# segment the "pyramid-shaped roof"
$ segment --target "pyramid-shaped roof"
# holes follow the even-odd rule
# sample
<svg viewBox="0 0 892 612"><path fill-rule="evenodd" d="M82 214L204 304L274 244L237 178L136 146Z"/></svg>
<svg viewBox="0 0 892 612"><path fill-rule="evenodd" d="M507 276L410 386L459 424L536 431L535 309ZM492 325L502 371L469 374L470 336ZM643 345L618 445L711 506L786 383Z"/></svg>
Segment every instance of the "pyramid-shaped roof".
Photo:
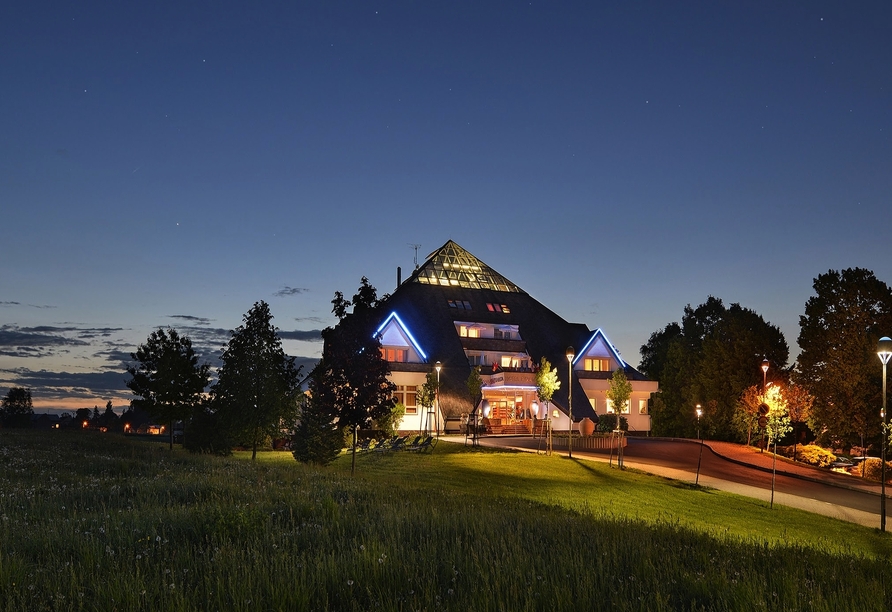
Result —
<svg viewBox="0 0 892 612"><path fill-rule="evenodd" d="M487 265L450 239L441 247L430 254L422 265L413 275L411 280L423 284L464 288L469 289L481 289L517 293L525 293L522 289Z"/></svg>

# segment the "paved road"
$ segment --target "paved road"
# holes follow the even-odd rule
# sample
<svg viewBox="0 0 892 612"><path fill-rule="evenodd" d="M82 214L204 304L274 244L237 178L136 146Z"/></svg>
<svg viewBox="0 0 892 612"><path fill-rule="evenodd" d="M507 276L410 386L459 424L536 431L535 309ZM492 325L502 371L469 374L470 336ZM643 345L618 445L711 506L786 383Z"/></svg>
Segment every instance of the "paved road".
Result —
<svg viewBox="0 0 892 612"><path fill-rule="evenodd" d="M880 517L879 485L868 484L852 477L778 460L774 500L776 504L795 507L872 527L879 527ZM703 447L699 481L703 485L769 501L771 485L771 457L737 445L707 442ZM695 480L700 445L693 441L652 438L629 438L625 454L625 465L678 480ZM531 450L536 448L537 441L527 437L489 437L481 439L483 444ZM594 460L608 461L608 451L582 451L574 449L573 455Z"/></svg>
<svg viewBox="0 0 892 612"><path fill-rule="evenodd" d="M784 475L786 464L782 461L778 468L782 472L776 476L775 491L872 513L879 515L879 499L874 493L848 487L842 480L851 480L851 477L829 473L817 473L813 479ZM662 466L696 473L697 458L700 447L697 443L666 440L630 439L624 454L627 460L642 464ZM701 468L701 477L706 476L771 491L771 474L755 467L734 462L718 455L708 446L704 445Z"/></svg>

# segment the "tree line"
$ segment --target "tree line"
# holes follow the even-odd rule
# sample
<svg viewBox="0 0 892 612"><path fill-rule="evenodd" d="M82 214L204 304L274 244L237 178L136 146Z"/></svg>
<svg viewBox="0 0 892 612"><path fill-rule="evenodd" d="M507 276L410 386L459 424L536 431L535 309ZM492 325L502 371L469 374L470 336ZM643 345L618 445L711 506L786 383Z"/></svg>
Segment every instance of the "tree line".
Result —
<svg viewBox="0 0 892 612"><path fill-rule="evenodd" d="M306 377L293 358L285 354L267 303L260 301L243 317L243 324L232 332L212 385L210 365L200 363L189 338L171 329L156 329L132 356L134 362L126 369L131 378L126 383L136 397L130 403L167 425L172 448L174 422L185 422L183 444L190 451L227 454L235 447L251 448L252 459L269 438L287 438L298 461L326 464L335 458L345 445L345 436L355 441L358 429L371 426L392 430L398 424L400 408L393 399L394 386L389 380L389 366L381 356L379 339L368 332L379 302L376 290L364 276L357 292L350 300L338 291L332 301L332 310L339 323L322 331L325 342L322 358ZM429 382L419 395L433 397Z"/></svg>
<svg viewBox="0 0 892 612"><path fill-rule="evenodd" d="M765 429L765 420L759 427L759 417L767 418L781 407L790 420L795 440L811 435L821 444L844 448L875 445L881 440L882 370L877 355L877 342L881 336L892 335L892 290L868 269L852 268L840 271L831 270L813 280L814 295L807 300L797 340L800 351L795 363L789 364L789 347L783 333L757 313L736 303L726 306L721 299L710 296L702 305L685 307L680 322L672 322L652 333L641 349L640 371L660 383L660 390L651 400L652 434L668 436L693 436L697 425L694 406L701 405L703 434L716 439L748 443L755 430Z"/></svg>

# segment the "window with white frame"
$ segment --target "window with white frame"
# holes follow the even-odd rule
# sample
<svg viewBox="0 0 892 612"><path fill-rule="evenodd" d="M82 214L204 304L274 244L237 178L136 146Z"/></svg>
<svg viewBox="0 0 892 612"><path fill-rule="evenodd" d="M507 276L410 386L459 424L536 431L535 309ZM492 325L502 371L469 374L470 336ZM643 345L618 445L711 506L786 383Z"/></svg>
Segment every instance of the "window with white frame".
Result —
<svg viewBox="0 0 892 612"><path fill-rule="evenodd" d="M648 399L639 399L638 402L639 415L648 415Z"/></svg>
<svg viewBox="0 0 892 612"><path fill-rule="evenodd" d="M615 413L613 400L606 399L606 412L609 414L613 414ZM626 402L620 414L630 414L630 408L629 406L630 402Z"/></svg>
<svg viewBox="0 0 892 612"><path fill-rule="evenodd" d="M583 369L586 371L594 371L598 372L603 371L609 371L610 364L609 363L609 359L601 358L585 358L583 362Z"/></svg>
<svg viewBox="0 0 892 612"><path fill-rule="evenodd" d="M406 414L417 414L417 386L413 385L397 385L393 395L394 399L405 406L406 410Z"/></svg>

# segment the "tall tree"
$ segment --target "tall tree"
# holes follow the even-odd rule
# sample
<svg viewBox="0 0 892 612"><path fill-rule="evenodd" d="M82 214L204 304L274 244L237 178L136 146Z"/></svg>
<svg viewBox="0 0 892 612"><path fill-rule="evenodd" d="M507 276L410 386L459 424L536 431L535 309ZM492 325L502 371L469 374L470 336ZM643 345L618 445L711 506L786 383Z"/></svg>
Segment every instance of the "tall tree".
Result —
<svg viewBox="0 0 892 612"><path fill-rule="evenodd" d="M30 427L33 413L33 408L31 391L29 388L17 387L11 387L0 403L0 421L4 427Z"/></svg>
<svg viewBox="0 0 892 612"><path fill-rule="evenodd" d="M119 422L119 417L114 411L112 402L109 400L106 405L106 407L99 420L100 427L105 427L110 430L117 430Z"/></svg>
<svg viewBox="0 0 892 612"><path fill-rule="evenodd" d="M673 342L679 339L683 340L682 330L678 323L672 322L663 329L652 333L647 343L640 348L641 360L639 366L640 371L650 378L656 380L661 378L666 368L669 355L669 349Z"/></svg>
<svg viewBox="0 0 892 612"><path fill-rule="evenodd" d="M795 379L815 397L810 422L818 440L827 443L860 444L864 438L879 440L880 435L881 371L876 355L877 341L892 328L892 290L867 269L850 268L840 272L832 270L813 279L815 294L807 300L804 315L800 316L800 330L798 341L800 352L797 362Z"/></svg>
<svg viewBox="0 0 892 612"><path fill-rule="evenodd" d="M789 415L794 434L794 446L793 459L796 460L797 454L797 448L805 426L811 418L811 412L814 401L814 397L802 386L791 382L784 390L784 395L786 402L788 415Z"/></svg>
<svg viewBox="0 0 892 612"><path fill-rule="evenodd" d="M379 320L377 291L369 282L367 278L363 277L359 288L350 301L340 292L336 292L332 302L332 311L339 319L337 326L326 328L322 333L324 344L322 359L316 367L313 375L318 383L313 402L318 401L323 409L337 415L339 426L350 428L354 440L351 471L355 473L355 466L357 430L388 414L393 406L393 393L396 387L389 380L389 366L382 356L380 338L374 333L375 323Z"/></svg>
<svg viewBox="0 0 892 612"><path fill-rule="evenodd" d="M144 410L154 418L167 424L171 450L173 446L174 422L187 419L198 404L209 381L209 365L200 363L190 340L187 336L181 336L174 330L160 328L150 334L145 344L140 345L131 356L136 363L126 367L132 378L125 383L138 398L131 400L131 408ZM93 412L98 419L98 407Z"/></svg>
<svg viewBox="0 0 892 612"><path fill-rule="evenodd" d="M766 322L760 315L735 303L726 308L720 299L710 296L705 303L695 308L686 305L681 324L671 323L663 329L652 334L647 344L641 347L642 366L647 376L659 380L661 390L652 415L652 432L658 435L693 435L696 425L691 416L696 404L712 407L708 420L710 435L718 439L740 439L734 423L735 408L743 389L761 382L760 362L767 357L772 365L772 376L779 379L787 377L785 368L789 355L789 348L779 328Z"/></svg>
<svg viewBox="0 0 892 612"><path fill-rule="evenodd" d="M299 379L301 368L295 367L295 358L285 354L267 302L259 301L243 316L243 324L233 331L222 356L222 365L218 373L218 382L212 387L213 404L223 423L236 438L251 446L252 460L256 460L257 447L266 437L280 434L284 427L291 429L295 419L300 388Z"/></svg>

